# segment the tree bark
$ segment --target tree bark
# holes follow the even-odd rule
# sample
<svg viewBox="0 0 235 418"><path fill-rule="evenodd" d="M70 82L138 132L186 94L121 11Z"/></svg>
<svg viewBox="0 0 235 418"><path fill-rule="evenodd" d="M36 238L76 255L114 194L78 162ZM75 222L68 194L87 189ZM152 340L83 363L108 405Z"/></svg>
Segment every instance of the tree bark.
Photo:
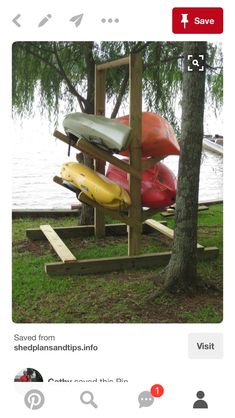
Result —
<svg viewBox="0 0 235 418"><path fill-rule="evenodd" d="M198 199L200 168L203 136L204 100L205 88L205 72L199 72L198 69L191 72L187 72L187 54L202 54L206 55L206 42L184 42L184 62L183 85L181 136L181 152L179 161L178 184L176 203L175 228L172 255L168 265L164 271L164 288L172 292L189 291L195 288L197 281L197 235Z"/></svg>

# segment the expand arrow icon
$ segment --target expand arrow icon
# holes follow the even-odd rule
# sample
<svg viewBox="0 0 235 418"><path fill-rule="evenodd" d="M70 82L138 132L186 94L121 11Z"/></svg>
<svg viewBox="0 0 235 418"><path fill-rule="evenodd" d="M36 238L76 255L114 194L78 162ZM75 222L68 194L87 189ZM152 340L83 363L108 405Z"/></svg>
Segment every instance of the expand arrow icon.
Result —
<svg viewBox="0 0 235 418"><path fill-rule="evenodd" d="M21 15L19 14L17 14L12 21L16 26L20 27L21 26L18 21L18 19L19 19Z"/></svg>

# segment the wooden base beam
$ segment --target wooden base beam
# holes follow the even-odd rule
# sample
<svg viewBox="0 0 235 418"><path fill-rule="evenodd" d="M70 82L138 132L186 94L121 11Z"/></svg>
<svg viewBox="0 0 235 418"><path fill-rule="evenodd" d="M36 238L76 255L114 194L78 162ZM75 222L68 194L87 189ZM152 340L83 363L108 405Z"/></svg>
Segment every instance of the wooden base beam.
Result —
<svg viewBox="0 0 235 418"><path fill-rule="evenodd" d="M45 270L48 275L55 276L78 275L82 275L104 273L127 270L131 269L164 267L168 263L171 256L171 252L164 252L160 253L148 254L147 255L116 257L111 258L95 259L83 260L70 263L57 262L55 263L47 263L45 266ZM217 257L219 251L217 247L208 247L203 250L198 252L198 256L199 260L208 259L213 259Z"/></svg>
<svg viewBox="0 0 235 418"><path fill-rule="evenodd" d="M149 219L144 222L148 225L157 231L161 233L169 238L173 240L174 236L174 230L164 225L163 225L159 222L152 219ZM203 250L201 249L205 249L204 248L201 244L197 243L197 248Z"/></svg>
<svg viewBox="0 0 235 418"><path fill-rule="evenodd" d="M63 239L72 238L83 238L87 237L94 236L94 225L86 225L82 226L60 227L53 227L54 231L57 233L59 237ZM127 227L125 223L121 223L117 224L105 224L105 235L110 236L123 236L127 235ZM30 228L26 230L26 235L28 239L37 241L38 240L45 240L47 239L40 228ZM154 232L153 228L149 226L144 224L143 227L143 234L149 234ZM166 224L166 221L161 221L162 224Z"/></svg>
<svg viewBox="0 0 235 418"><path fill-rule="evenodd" d="M62 240L50 225L41 225L40 228L43 233L47 239L50 243L54 250L62 261L64 263L68 263L72 262L77 261L76 258L64 243Z"/></svg>
<svg viewBox="0 0 235 418"><path fill-rule="evenodd" d="M175 216L175 207L170 207L165 210L166 211L161 212L161 216L166 217L170 217ZM209 209L208 206L204 205L199 205L198 208L198 212L204 211Z"/></svg>
<svg viewBox="0 0 235 418"><path fill-rule="evenodd" d="M147 219L145 222L145 224L149 225L151 227L169 238L172 239L174 238L174 230L168 227L163 225L156 221L152 219Z"/></svg>

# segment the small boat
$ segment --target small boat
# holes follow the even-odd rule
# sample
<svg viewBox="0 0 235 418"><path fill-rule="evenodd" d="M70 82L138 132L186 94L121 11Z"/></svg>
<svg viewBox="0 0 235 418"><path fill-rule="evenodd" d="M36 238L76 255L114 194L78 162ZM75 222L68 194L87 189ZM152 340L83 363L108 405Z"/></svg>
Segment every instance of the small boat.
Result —
<svg viewBox="0 0 235 418"><path fill-rule="evenodd" d="M114 119L107 118L103 116L99 116L81 113L73 113L67 115L64 120L63 123L64 128L67 135L76 140L80 138L84 138L93 144L103 149L113 152L119 153L120 151L128 148L130 139L130 134L131 130L129 126L125 126Z"/></svg>
<svg viewBox="0 0 235 418"><path fill-rule="evenodd" d="M124 190L121 186L115 183L103 175L82 164L75 162L69 162L62 165L61 170L61 176L67 188L71 189L73 191L83 192L86 196L95 201L104 207L113 210L123 210L127 208L132 204L128 192Z"/></svg>
<svg viewBox="0 0 235 418"><path fill-rule="evenodd" d="M213 139L215 138L210 139L206 138L203 138L203 148L216 153L220 155L223 155L223 147L222 143L223 143L220 138L218 139Z"/></svg>
<svg viewBox="0 0 235 418"><path fill-rule="evenodd" d="M141 189L142 207L155 208L162 209L175 203L177 183L176 177L173 173L164 163L158 163L153 166L147 170L143 172L142 178ZM129 184L127 176L127 173L113 165L109 164L109 166L106 175L109 179L118 184L122 187L129 192Z"/></svg>
<svg viewBox="0 0 235 418"><path fill-rule="evenodd" d="M158 157L162 156L163 158L169 155L180 155L180 148L172 127L166 119L156 113L150 112L143 112L142 115L142 157ZM129 125L129 115L117 118L118 121L125 125ZM125 151L120 154L127 156L129 155L129 151Z"/></svg>

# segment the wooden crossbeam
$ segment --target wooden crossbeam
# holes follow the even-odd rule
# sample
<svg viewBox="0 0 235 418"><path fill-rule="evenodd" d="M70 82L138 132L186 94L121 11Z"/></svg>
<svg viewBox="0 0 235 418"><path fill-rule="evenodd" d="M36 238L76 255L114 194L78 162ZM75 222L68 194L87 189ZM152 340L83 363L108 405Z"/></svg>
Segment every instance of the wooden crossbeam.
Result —
<svg viewBox="0 0 235 418"><path fill-rule="evenodd" d="M76 261L76 257L75 257L57 234L50 225L41 225L40 228L41 230L48 240L59 257L62 261L64 263L68 263Z"/></svg>
<svg viewBox="0 0 235 418"><path fill-rule="evenodd" d="M134 226L135 222L129 217L120 211L115 211L104 207L95 201L91 199L82 192L76 197L81 201L81 202L93 207L94 208L105 213L110 216L114 219L117 219L121 221L126 223L126 225ZM53 181L62 186L65 187L63 183L63 179L58 176L53 177Z"/></svg>
<svg viewBox="0 0 235 418"><path fill-rule="evenodd" d="M143 172L149 168L153 165L159 162L165 158L167 157L165 155L163 156L153 158L149 158L143 161L142 162L142 172Z"/></svg>
<svg viewBox="0 0 235 418"><path fill-rule="evenodd" d="M65 183L62 178L58 176L54 176L53 179L54 182L59 185L62 186L67 189L74 192L75 194L75 192L79 193L80 191L81 190L75 187L76 186L71 185L71 187L67 186L69 185Z"/></svg>
<svg viewBox="0 0 235 418"><path fill-rule="evenodd" d="M125 65L129 65L129 57L122 57L124 58L117 59L113 61L111 61L104 63L96 65L97 70L100 71L117 67Z"/></svg>
<svg viewBox="0 0 235 418"><path fill-rule="evenodd" d="M80 200L84 203L88 204L94 207L95 208L103 208L100 210L104 211L105 209L100 205L94 201L90 199L83 194L82 196L78 195L79 200ZM143 211L142 212L142 222L143 222L163 209L158 209L154 208L156 209L150 209ZM124 222L128 221L127 225L130 225L130 220L126 215L122 214L120 219L120 213L116 211L112 211L108 210L110 212L108 212L114 219L118 219ZM53 181L58 184L66 188L68 187L63 183L63 179L62 178L58 176L54 176ZM73 204L73 209L77 208L77 206Z"/></svg>
<svg viewBox="0 0 235 418"><path fill-rule="evenodd" d="M152 208L142 211L142 222L143 222L155 215L155 214L160 212L163 209Z"/></svg>
<svg viewBox="0 0 235 418"><path fill-rule="evenodd" d="M81 202L89 205L102 211L113 218L113 219L117 219L125 223L130 226L134 226L135 225L135 221L131 218L126 215L120 211L115 211L104 207L99 204L95 201L86 196L83 192L79 194L78 198Z"/></svg>
<svg viewBox="0 0 235 418"><path fill-rule="evenodd" d="M144 211L142 211L142 222L143 222L163 209L151 208L153 209L148 209ZM104 208L100 205L94 201L90 199L83 194L82 196L78 195L79 201L80 199L83 203L89 204L95 208L101 207L104 212ZM120 219L120 213L116 211L111 211L111 213L109 209L109 214L113 217L120 220L124 222L124 219L129 222L128 225L130 224L130 220L126 215L122 214ZM63 179L62 178L58 176L54 176L53 181L58 184L66 188L68 187L63 183ZM79 207L76 205L72 205L72 209L75 209ZM119 217L117 218L117 213Z"/></svg>
<svg viewBox="0 0 235 418"><path fill-rule="evenodd" d="M98 159L103 161L107 161L112 164L140 179L141 177L141 173L130 165L121 160L110 153L94 145L82 138L75 142L71 142L71 146L89 155L93 158ZM54 133L54 136L62 141L67 144L70 144L70 140L69 137L56 130Z"/></svg>
<svg viewBox="0 0 235 418"><path fill-rule="evenodd" d="M63 263L59 262L53 263L47 263L45 266L46 273L52 276L54 275L59 276L78 275L95 274L126 270L130 269L163 267L168 263L171 256L171 251L167 252L133 256L129 256L84 260L76 261L73 263ZM217 247L207 247L202 251L198 251L198 256L199 260L208 259L213 259L217 257L219 251Z"/></svg>
<svg viewBox="0 0 235 418"><path fill-rule="evenodd" d="M76 144L77 148L81 150L81 151L90 155L91 157L101 159L99 160L107 161L110 163L131 174L138 178L142 178L140 172L135 169L130 165L122 160L114 156L108 152L90 143L84 139L80 139Z"/></svg>
<svg viewBox="0 0 235 418"><path fill-rule="evenodd" d="M151 227L169 238L172 239L174 238L174 230L152 219L147 219L145 222L145 224L149 225ZM204 249L203 245L197 244L197 247L200 251L200 249Z"/></svg>

